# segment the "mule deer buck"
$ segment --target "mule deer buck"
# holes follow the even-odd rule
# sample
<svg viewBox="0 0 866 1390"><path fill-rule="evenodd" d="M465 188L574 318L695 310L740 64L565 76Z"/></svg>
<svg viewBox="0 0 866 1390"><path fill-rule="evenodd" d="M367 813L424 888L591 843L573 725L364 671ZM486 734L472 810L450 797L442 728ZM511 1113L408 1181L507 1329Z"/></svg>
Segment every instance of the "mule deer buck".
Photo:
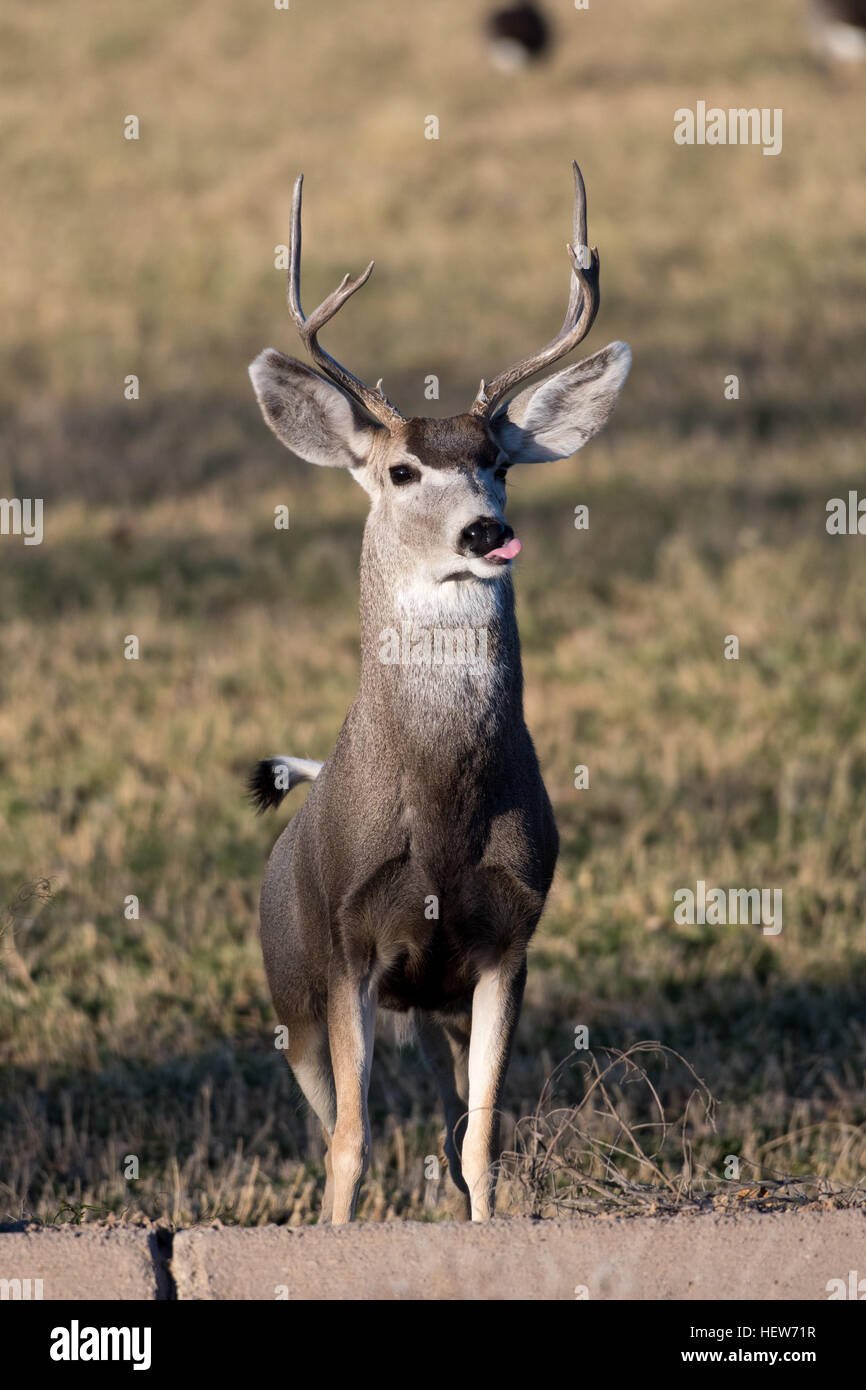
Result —
<svg viewBox="0 0 866 1390"><path fill-rule="evenodd" d="M360 569L362 640L360 688L327 763L277 756L257 764L250 790L260 809L279 804L286 791L305 780L313 784L303 807L280 835L269 861L261 895L261 941L274 1008L289 1034L288 1060L304 1095L321 1122L328 1147L322 1220L351 1221L370 1146L367 1099L377 1007L412 1014L417 1037L442 1093L449 1170L474 1221L492 1216L498 1136L497 1112L524 989L527 950L552 880L558 849L557 829L523 714L521 661L510 569L522 545L504 519L506 474L511 465L567 458L600 430L610 416L629 369L630 349L618 342L509 398L513 389L572 350L588 333L599 305L599 259L587 246L584 180L574 163L574 225L568 305L562 329L547 345L480 387L469 412L444 419L404 418L378 387L367 386L320 347L318 333L371 275L347 276L308 318L300 303L301 177L295 183L289 258L289 312L318 371L271 348L261 352L249 371L265 420L284 445L310 463L346 469L370 496ZM484 659L440 661L424 633L467 631ZM409 633L400 656L383 638Z"/></svg>

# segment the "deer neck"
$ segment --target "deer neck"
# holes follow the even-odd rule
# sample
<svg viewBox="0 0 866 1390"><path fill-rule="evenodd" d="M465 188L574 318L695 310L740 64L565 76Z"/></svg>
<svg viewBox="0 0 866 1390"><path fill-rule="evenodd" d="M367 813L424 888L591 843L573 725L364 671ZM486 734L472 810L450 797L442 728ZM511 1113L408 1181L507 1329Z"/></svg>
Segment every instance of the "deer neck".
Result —
<svg viewBox="0 0 866 1390"><path fill-rule="evenodd" d="M368 530L365 534L361 571L362 662L360 699L380 733L399 744L458 758L481 742L491 749L522 721L522 672L511 576L489 581L466 579L434 583L393 563Z"/></svg>

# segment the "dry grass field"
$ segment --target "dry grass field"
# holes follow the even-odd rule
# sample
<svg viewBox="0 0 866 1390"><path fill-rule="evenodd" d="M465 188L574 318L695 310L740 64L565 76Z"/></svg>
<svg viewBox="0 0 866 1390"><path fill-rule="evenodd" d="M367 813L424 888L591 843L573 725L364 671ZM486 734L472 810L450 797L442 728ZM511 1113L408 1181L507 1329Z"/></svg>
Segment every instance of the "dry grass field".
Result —
<svg viewBox="0 0 866 1390"><path fill-rule="evenodd" d="M273 248L286 240L292 178L305 171L305 303L376 257L374 278L328 331L327 346L412 414L465 409L479 381L552 335L565 308L571 157L581 160L602 267L602 309L585 351L621 337L634 349L634 369L608 430L573 461L513 472L508 516L525 546L516 574L529 719L563 839L557 879L530 957L529 989L508 1087L507 1144L524 1146L499 1190L502 1212L660 1202L731 1192L729 1156L740 1156L740 1183L797 1179L778 1199L855 1191L866 1169L866 537L826 534L826 500L866 486L863 457L866 258L865 76L818 67L791 0L694 6L686 0L548 0L558 39L549 64L507 78L489 66L480 39L481 4L325 0L119 3L49 4L9 10L0 24L5 177L0 355L0 496L44 498L44 543L0 536L0 1218L81 1221L110 1214L249 1223L314 1220L323 1178L320 1145L278 1052L256 934L256 897L267 854L288 812L257 820L244 799L247 766L273 751L325 758L357 685L357 570L365 498L347 477L294 462L263 427L245 366L268 343L297 353ZM432 1088L413 1048L399 1049L383 1025L373 1075L374 1156L359 1215L450 1218L448 1187L423 1175L440 1130ZM675 145L674 111L697 103L784 110L783 152ZM675 924L673 894L697 881L784 890L784 930ZM673 1051L640 1050L587 1090L612 1055L651 1039ZM582 1104L557 1140L551 1110ZM571 1057L575 1026L588 1026L590 1052ZM276 504L290 506L290 530L273 528ZM424 401L427 375L440 377L441 400ZM590 789L573 788L575 765L589 766ZM140 140L123 139L127 115L140 117ZM140 400L123 399L128 374L140 377ZM123 659L127 635L139 636L140 660ZM723 659L727 635L739 636L739 661ZM588 532L572 524L579 503L590 509ZM740 377L739 400L724 398L727 375Z"/></svg>

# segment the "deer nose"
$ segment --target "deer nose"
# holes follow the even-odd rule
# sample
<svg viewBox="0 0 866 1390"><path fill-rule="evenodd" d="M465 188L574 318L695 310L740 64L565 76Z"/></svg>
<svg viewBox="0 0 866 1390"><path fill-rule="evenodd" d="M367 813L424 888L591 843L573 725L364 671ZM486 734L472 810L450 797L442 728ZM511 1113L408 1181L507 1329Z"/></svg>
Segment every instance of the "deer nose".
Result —
<svg viewBox="0 0 866 1390"><path fill-rule="evenodd" d="M460 536L461 549L466 553L476 556L483 556L502 546L513 537L514 533L511 527L492 517L480 517L465 527Z"/></svg>

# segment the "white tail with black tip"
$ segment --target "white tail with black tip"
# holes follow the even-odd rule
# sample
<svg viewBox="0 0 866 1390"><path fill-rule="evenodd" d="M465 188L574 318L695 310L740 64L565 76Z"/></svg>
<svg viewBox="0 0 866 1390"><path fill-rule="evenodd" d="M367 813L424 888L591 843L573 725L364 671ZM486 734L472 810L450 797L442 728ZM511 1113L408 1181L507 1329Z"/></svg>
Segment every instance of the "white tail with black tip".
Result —
<svg viewBox="0 0 866 1390"><path fill-rule="evenodd" d="M314 781L323 766L322 762L279 755L258 761L249 778L248 789L250 798L259 813L278 807L287 793L301 783Z"/></svg>

